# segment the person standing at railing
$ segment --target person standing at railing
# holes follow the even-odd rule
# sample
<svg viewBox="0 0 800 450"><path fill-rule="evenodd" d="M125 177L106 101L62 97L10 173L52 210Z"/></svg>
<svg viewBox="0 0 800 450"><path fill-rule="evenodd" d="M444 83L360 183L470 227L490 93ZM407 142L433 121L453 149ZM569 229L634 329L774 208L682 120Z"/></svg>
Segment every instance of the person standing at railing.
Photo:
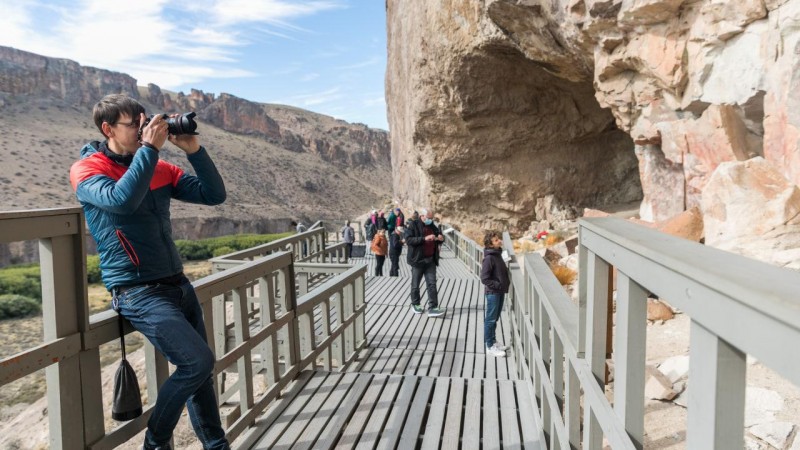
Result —
<svg viewBox="0 0 800 450"><path fill-rule="evenodd" d="M341 230L343 242L346 244L346 258L349 259L352 253L353 244L355 241L355 232L353 228L350 224L350 221L346 221L345 225Z"/></svg>
<svg viewBox="0 0 800 450"><path fill-rule="evenodd" d="M169 210L171 199L214 206L226 199L225 185L207 150L199 144L197 136L189 134L170 135L166 117L155 116L146 124L145 108L134 99L125 95L114 94L105 97L93 108L93 119L106 140L92 142L83 147L80 160L70 169L70 181L83 208L89 229L97 244L103 281L111 293L113 307L154 345L177 368L160 388L147 424L144 449L170 449L173 432L186 404L195 432L205 449L230 449L222 425L212 377L215 357L207 342L202 310L192 285L183 272L182 261L172 237ZM159 159L159 152L167 140L185 152L196 174L191 175L174 165Z"/></svg>
<svg viewBox="0 0 800 450"><path fill-rule="evenodd" d="M480 276L481 281L485 289L485 308L484 335L486 354L497 357L505 357L506 346L496 343L496 325L502 310L505 294L509 291L510 281L507 267L503 257L502 244L502 239L499 233L495 231L487 231L484 238L484 256Z"/></svg>
<svg viewBox="0 0 800 450"><path fill-rule="evenodd" d="M295 227L298 235L307 231L307 227L300 221L291 221L291 225ZM303 239L301 242L302 257L307 257L308 251L306 239Z"/></svg>
<svg viewBox="0 0 800 450"><path fill-rule="evenodd" d="M375 272L375 276L382 276L383 272L382 271L388 251L388 241L385 235L385 229L379 229L374 237L371 245L371 249L374 254L376 259Z"/></svg>
<svg viewBox="0 0 800 450"><path fill-rule="evenodd" d="M372 210L369 216L364 223L365 236L366 242L370 244L370 245L366 245L366 251L369 251L371 243L377 231L376 222L377 217L376 210Z"/></svg>
<svg viewBox="0 0 800 450"><path fill-rule="evenodd" d="M401 226L397 226L392 234L390 234L389 241L389 253L391 264L389 277L395 277L399 276L399 259L401 255L404 243L403 239L405 230L405 228Z"/></svg>
<svg viewBox="0 0 800 450"><path fill-rule="evenodd" d="M445 314L445 309L438 306L438 299L436 271L439 261L439 249L445 238L433 222L433 211L422 209L417 220L413 220L405 230L405 242L408 247L407 260L412 269L411 290L411 306L413 314L420 314L424 311L421 302L419 285L424 275L428 296L428 317L438 317Z"/></svg>

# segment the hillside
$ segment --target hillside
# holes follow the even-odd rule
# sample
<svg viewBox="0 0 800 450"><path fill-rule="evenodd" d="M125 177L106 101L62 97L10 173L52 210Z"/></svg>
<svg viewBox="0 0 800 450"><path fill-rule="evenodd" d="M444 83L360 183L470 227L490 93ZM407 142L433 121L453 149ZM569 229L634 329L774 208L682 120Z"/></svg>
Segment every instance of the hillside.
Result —
<svg viewBox="0 0 800 450"><path fill-rule="evenodd" d="M135 80L124 74L83 67L72 61L44 57L0 46L0 185L0 211L78 205L68 181L69 169L85 142L103 139L91 120L91 107L103 94L122 91L138 98L145 106L148 113L197 111L201 143L208 148L225 180L229 198L221 207L205 207L174 202L173 214L176 237L195 238L238 232L268 232L285 230L291 218L354 217L391 194L391 166L387 132L293 107L255 103L226 94L215 95L193 90L188 94L164 92L157 85L137 86ZM188 163L180 150L169 145L162 152L162 158L189 170Z"/></svg>

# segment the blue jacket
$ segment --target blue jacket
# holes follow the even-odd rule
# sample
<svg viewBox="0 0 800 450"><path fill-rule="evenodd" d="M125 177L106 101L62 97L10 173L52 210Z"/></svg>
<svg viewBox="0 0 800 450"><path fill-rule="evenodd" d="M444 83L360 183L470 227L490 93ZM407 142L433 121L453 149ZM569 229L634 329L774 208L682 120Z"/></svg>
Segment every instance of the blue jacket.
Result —
<svg viewBox="0 0 800 450"><path fill-rule="evenodd" d="M129 167L116 163L99 150L96 141L83 147L80 160L73 164L70 171L70 181L84 210L88 227L97 244L103 281L107 288L141 284L180 273L183 269L181 258L172 238L169 206L172 198L192 203L214 205L222 203L226 197L224 182L204 147L187 158L198 176L188 175L177 166L160 160L157 151L144 146L137 150Z"/></svg>

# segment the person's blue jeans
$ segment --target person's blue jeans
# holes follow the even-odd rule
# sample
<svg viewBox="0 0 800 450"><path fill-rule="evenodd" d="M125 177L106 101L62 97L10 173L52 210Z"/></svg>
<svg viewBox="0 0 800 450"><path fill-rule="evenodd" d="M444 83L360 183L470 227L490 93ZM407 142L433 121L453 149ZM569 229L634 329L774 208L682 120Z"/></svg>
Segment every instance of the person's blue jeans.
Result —
<svg viewBox="0 0 800 450"><path fill-rule="evenodd" d="M221 422L212 377L215 358L207 343L201 307L191 283L184 277L182 285L155 284L131 287L118 294L115 300L120 314L129 321L135 329L145 335L152 344L176 369L159 390L155 406L149 419L144 448L168 445L185 404L188 408L191 423L204 449L230 449Z"/></svg>
<svg viewBox="0 0 800 450"><path fill-rule="evenodd" d="M421 300L420 291L420 287L419 287L421 280L424 276L426 283L428 298L428 308L434 308L438 306L438 295L436 283L436 264L432 262L420 267L416 266L412 266L411 290L411 303L414 305L419 305Z"/></svg>
<svg viewBox="0 0 800 450"><path fill-rule="evenodd" d="M485 345L488 348L492 347L496 342L495 333L496 335L496 325L502 310L505 293L487 293L485 296L485 309L484 332Z"/></svg>

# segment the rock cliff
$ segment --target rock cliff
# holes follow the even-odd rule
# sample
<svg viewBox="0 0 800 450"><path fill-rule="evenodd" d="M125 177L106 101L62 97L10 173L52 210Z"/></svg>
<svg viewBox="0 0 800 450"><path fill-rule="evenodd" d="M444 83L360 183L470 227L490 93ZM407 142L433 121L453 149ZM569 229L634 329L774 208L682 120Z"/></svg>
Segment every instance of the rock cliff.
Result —
<svg viewBox="0 0 800 450"><path fill-rule="evenodd" d="M0 46L0 187L0 211L77 205L68 177L70 165L78 158L78 151L88 141L103 138L91 121L91 108L104 94L126 93L140 100L149 113L197 111L201 143L209 149L226 183L229 199L220 207L203 207L174 201L172 210L174 235L179 238L193 239L240 232L261 233L287 231L291 219L309 220L354 218L391 197L391 166L388 133L297 108L253 102L224 93L216 95L193 89L188 94L163 91L156 85L140 86L129 75L81 66L72 61L50 58ZM31 260L37 248L22 244L0 247L0 265ZM161 152L161 157L192 172L184 153L168 144Z"/></svg>
<svg viewBox="0 0 800 450"><path fill-rule="evenodd" d="M749 223L742 208L713 208L714 199L742 198L742 191L731 192L736 183L711 181L720 167L735 172L738 185L756 185L766 180L780 181L781 189L764 189L751 204L767 207L774 236L797 232L796 188L800 180L800 95L800 26L800 0L488 0L477 2L387 0L389 62L386 88L395 172L394 188L399 196L417 204L430 204L455 222L483 225L508 224L517 229L542 218L531 205L552 204L546 214L638 200L641 219L659 222L696 206L709 218L715 246L736 239L739 250L742 242L771 235L745 231L729 234ZM775 261L764 253L760 257L784 265L800 266L800 262ZM776 241L765 247L784 248L789 244ZM776 202L784 205L778 218Z"/></svg>

